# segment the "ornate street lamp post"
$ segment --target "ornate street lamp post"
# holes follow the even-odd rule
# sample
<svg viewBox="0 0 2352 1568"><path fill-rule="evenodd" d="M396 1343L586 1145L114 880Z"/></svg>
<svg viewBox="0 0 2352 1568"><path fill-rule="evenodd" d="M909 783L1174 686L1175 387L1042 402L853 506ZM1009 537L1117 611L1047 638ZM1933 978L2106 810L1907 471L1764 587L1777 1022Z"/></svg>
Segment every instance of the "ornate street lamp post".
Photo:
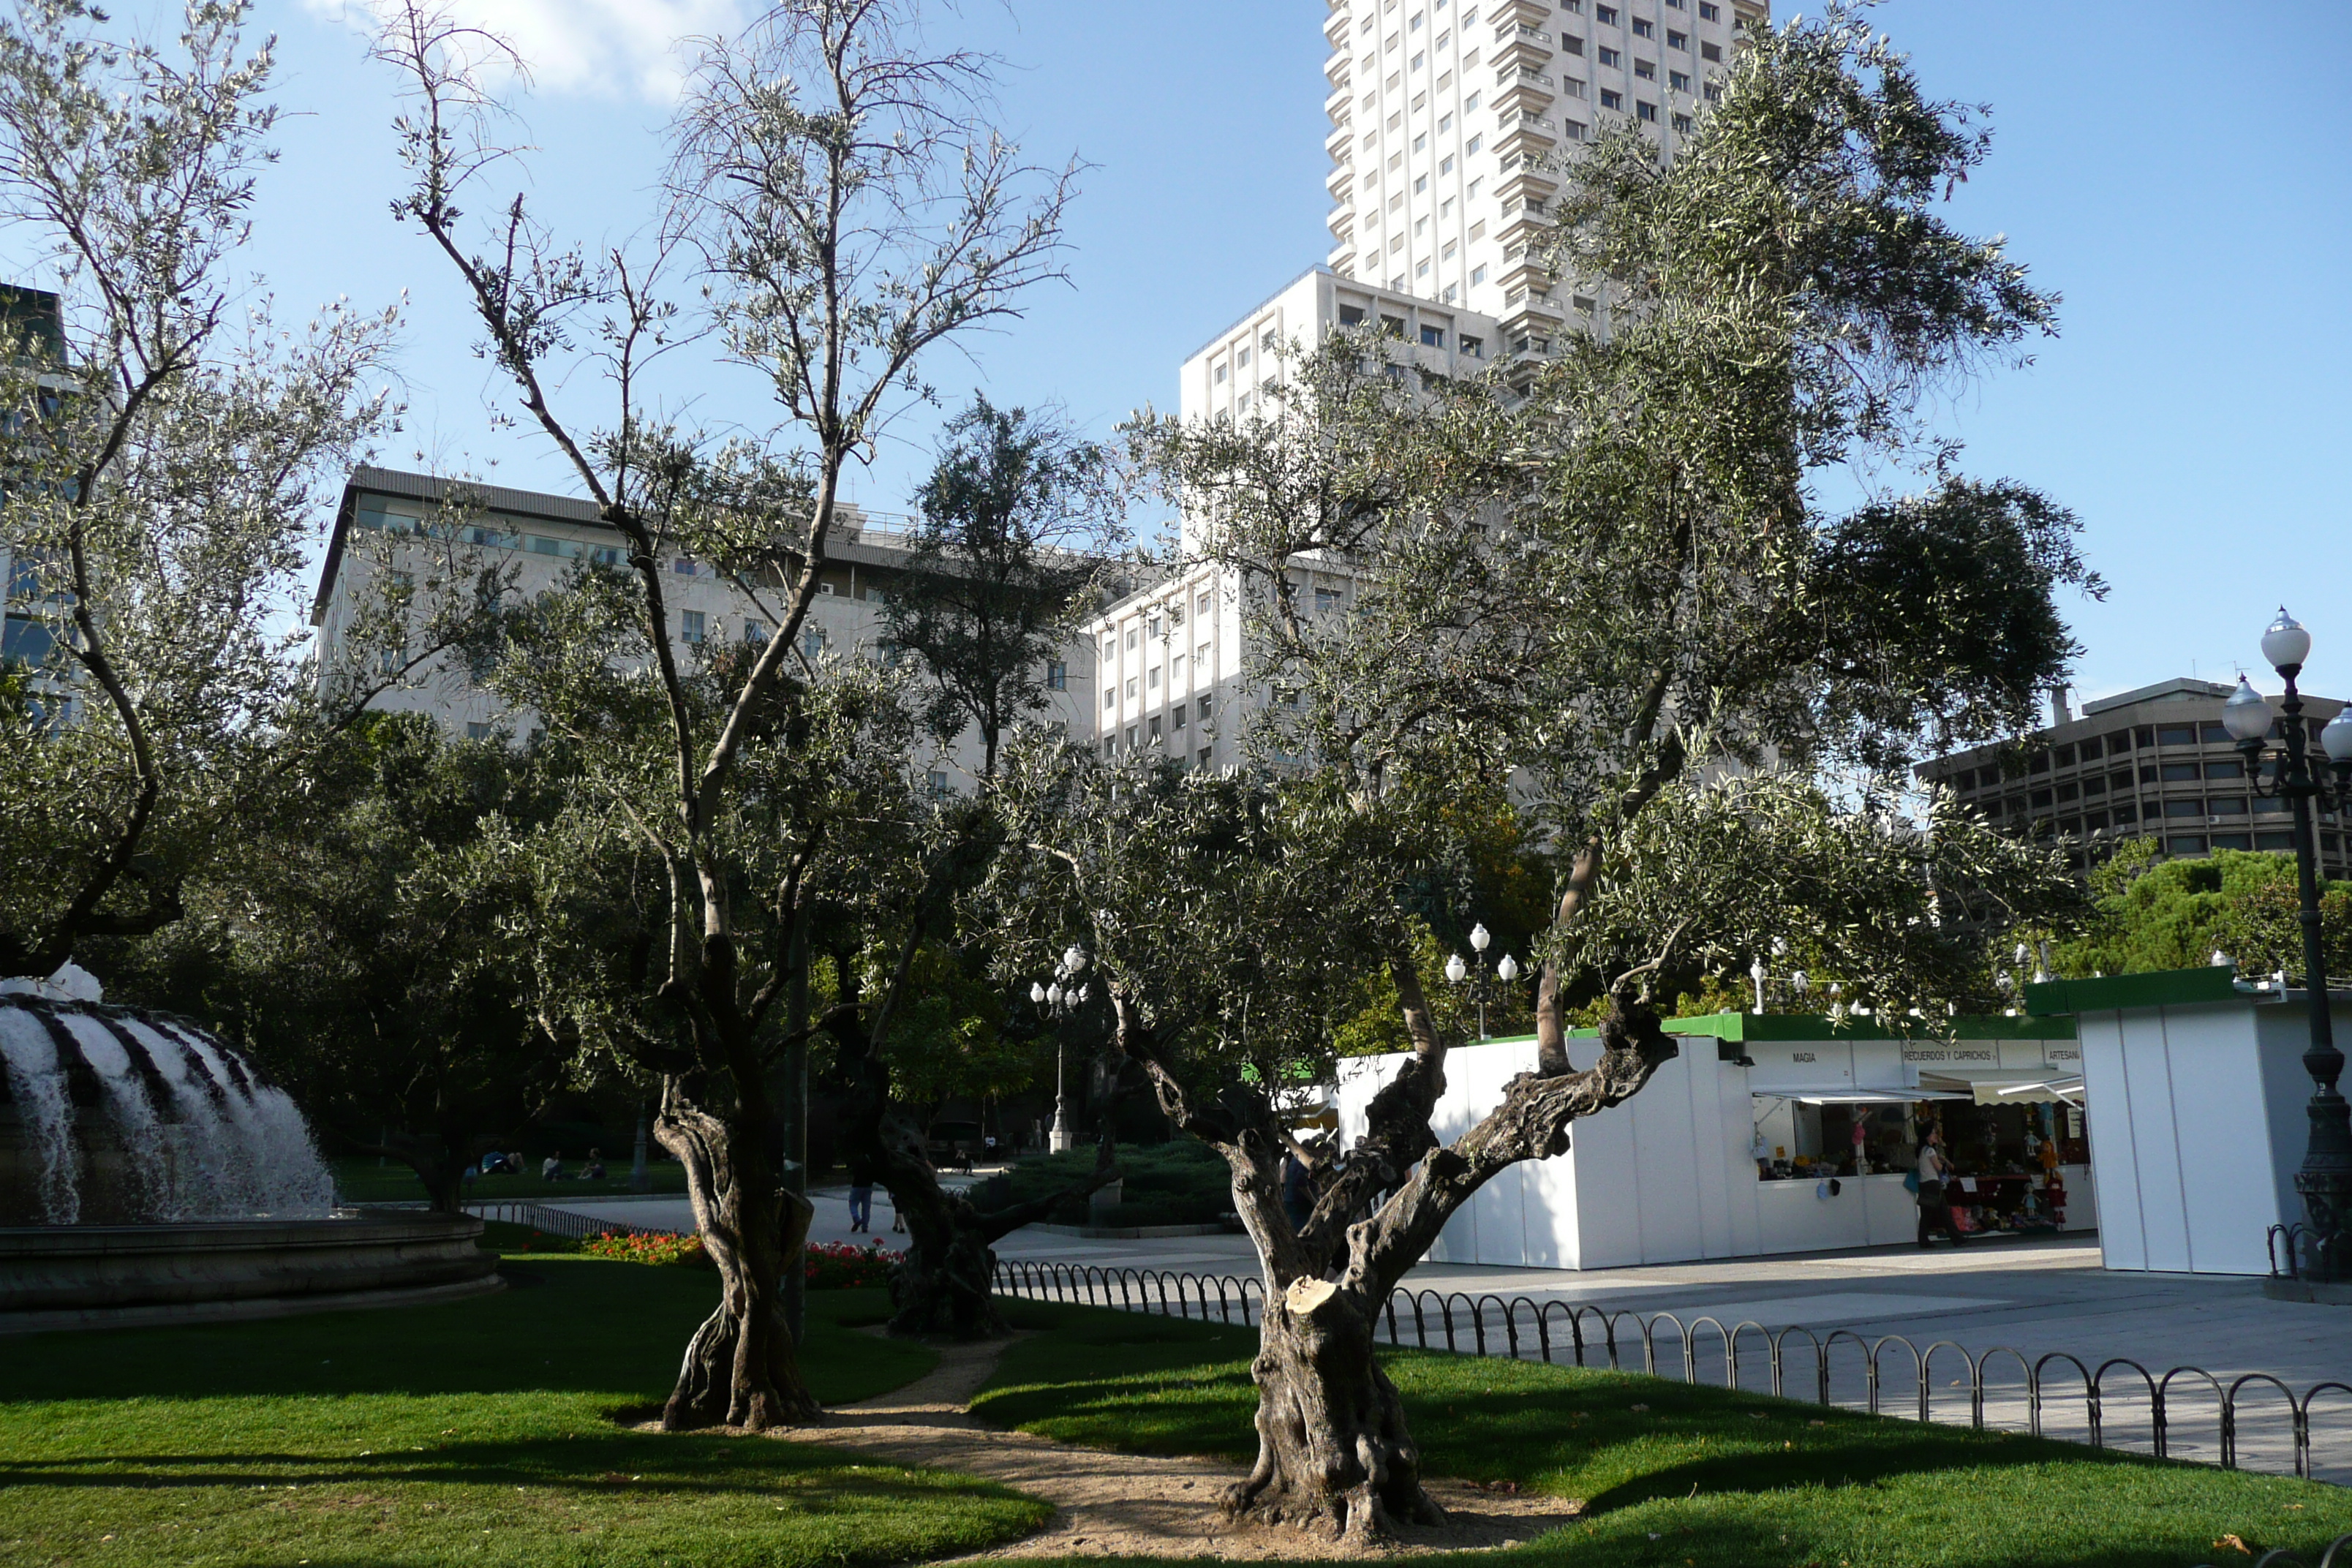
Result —
<svg viewBox="0 0 2352 1568"><path fill-rule="evenodd" d="M1480 1039L1489 1038L1486 1013L1490 992L1485 954L1491 942L1491 936L1482 922L1474 926L1469 940L1477 956L1471 994L1478 1009ZM1444 972L1449 983L1459 985L1474 973L1457 952L1449 957ZM1515 982L1521 972L1513 956L1506 952L1496 968L1495 974L1505 985Z"/></svg>
<svg viewBox="0 0 2352 1568"><path fill-rule="evenodd" d="M2346 1060L2334 1040L2319 904L2315 800L2335 810L2352 809L2352 710L2338 713L2318 738L2331 769L2312 754L2296 680L2310 650L2310 635L2283 609L2261 639L2263 655L2285 682L2281 711L2282 748L2265 759L2265 741L2274 722L2270 706L2243 679L2223 709L2223 724L2244 756L2255 792L2291 803L2296 858L2309 1040L2303 1062L2315 1087L2308 1106L2310 1128L2306 1155L2294 1181L2305 1208L2311 1258L2306 1276L2324 1282L2346 1277L2345 1228L2352 1200L2352 1109L2337 1088ZM2274 765L2274 776L2266 787L2261 773L2266 759Z"/></svg>
<svg viewBox="0 0 2352 1568"><path fill-rule="evenodd" d="M1058 1153L1074 1148L1074 1139L1067 1122L1065 1089L1065 1065L1066 1023L1089 997L1090 986L1086 984L1071 984L1087 966L1087 955L1074 943L1066 952L1050 983L1033 981L1029 999L1056 1021L1056 1089L1054 1119L1048 1137L1049 1152Z"/></svg>

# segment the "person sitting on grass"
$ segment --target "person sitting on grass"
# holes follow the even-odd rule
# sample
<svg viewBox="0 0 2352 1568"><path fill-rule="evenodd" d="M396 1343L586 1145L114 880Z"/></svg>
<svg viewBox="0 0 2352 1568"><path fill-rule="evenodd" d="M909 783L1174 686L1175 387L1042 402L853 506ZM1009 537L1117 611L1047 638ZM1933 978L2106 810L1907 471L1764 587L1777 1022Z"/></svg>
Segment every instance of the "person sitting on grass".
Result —
<svg viewBox="0 0 2352 1568"><path fill-rule="evenodd" d="M541 1180L552 1182L565 1179L561 1152L556 1151L541 1163Z"/></svg>
<svg viewBox="0 0 2352 1568"><path fill-rule="evenodd" d="M501 1173L506 1169L504 1157L499 1152L494 1150L484 1152L479 1163L479 1171L484 1175Z"/></svg>
<svg viewBox="0 0 2352 1568"><path fill-rule="evenodd" d="M606 1169L601 1158L601 1149L592 1147L586 1163L579 1173L579 1180L602 1181L607 1178Z"/></svg>

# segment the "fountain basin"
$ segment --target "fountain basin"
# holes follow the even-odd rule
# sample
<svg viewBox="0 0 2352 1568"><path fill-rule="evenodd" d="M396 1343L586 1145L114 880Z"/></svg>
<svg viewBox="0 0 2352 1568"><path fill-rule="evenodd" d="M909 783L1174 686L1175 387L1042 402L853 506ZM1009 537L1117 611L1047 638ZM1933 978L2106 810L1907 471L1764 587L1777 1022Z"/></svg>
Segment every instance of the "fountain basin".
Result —
<svg viewBox="0 0 2352 1568"><path fill-rule="evenodd" d="M483 1222L468 1215L378 1212L311 1219L208 1221L125 1226L47 1226L0 1228L0 1334L226 1320L450 1300L502 1289L496 1255L477 1247Z"/></svg>

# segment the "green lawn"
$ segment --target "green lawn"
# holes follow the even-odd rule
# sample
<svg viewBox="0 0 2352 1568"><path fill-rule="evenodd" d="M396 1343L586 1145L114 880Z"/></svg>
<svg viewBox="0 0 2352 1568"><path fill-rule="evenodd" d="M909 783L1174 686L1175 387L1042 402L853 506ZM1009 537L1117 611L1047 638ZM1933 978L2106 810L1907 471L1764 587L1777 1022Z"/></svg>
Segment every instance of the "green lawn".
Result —
<svg viewBox="0 0 2352 1568"><path fill-rule="evenodd" d="M1045 1506L971 1479L859 1463L839 1453L783 1441L635 1433L614 1424L612 1412L664 1395L688 1333L715 1300L715 1275L554 1255L507 1266L516 1288L499 1295L430 1309L343 1313L244 1324L0 1340L0 1564L494 1564L541 1565L881 1563L979 1549L1026 1532L1046 1514ZM882 1393L928 1371L934 1352L850 1333L843 1325L884 1315L879 1291L815 1294L804 1361L818 1395L835 1404Z"/></svg>
<svg viewBox="0 0 2352 1568"><path fill-rule="evenodd" d="M601 1182L572 1180L548 1183L538 1178L536 1162L528 1175L478 1176L467 1186L467 1202L538 1200L551 1197L580 1199L632 1195L627 1159L608 1163L608 1177ZM411 1168L395 1163L380 1164L371 1157L331 1161L339 1201L349 1204L424 1201L428 1194ZM649 1191L659 1194L681 1196L686 1191L684 1166L672 1160L659 1160L648 1163ZM576 1171L580 1163L576 1159L566 1162L566 1169Z"/></svg>
<svg viewBox="0 0 2352 1568"><path fill-rule="evenodd" d="M1705 1565L1708 1568L2184 1568L2200 1563L2252 1562L2223 1540L2233 1534L2256 1554L2281 1546L2306 1552L2352 1528L2352 1491L2318 1484L2175 1464L2032 1438L1876 1418L1641 1376L1403 1351L1388 1358L1433 1473L1486 1482L1510 1481L1587 1502L1582 1521L1512 1555L1580 1568ZM1109 1311L1022 1304L1012 1309L1018 1325L1052 1332L1014 1344L976 1407L986 1419L1074 1442L1146 1452L1253 1458L1252 1333Z"/></svg>

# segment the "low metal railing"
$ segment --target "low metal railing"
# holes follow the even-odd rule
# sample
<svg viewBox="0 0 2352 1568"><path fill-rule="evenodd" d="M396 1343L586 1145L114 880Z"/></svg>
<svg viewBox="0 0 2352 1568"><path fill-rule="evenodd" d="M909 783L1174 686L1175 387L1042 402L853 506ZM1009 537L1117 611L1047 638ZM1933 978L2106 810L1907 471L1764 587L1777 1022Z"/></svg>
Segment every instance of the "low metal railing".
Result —
<svg viewBox="0 0 2352 1568"><path fill-rule="evenodd" d="M2251 1372L2226 1382L2200 1368L2182 1365L2158 1374L2129 1357L2110 1357L2094 1366L2063 1351L2032 1357L2005 1345L1973 1352L1948 1339L1922 1346L1902 1334L1870 1338L1843 1328L1821 1336L1803 1327L1768 1328L1749 1319L1726 1325L1713 1315L1648 1314L1550 1300L1399 1289L1391 1294L1374 1332L1394 1346L1625 1370L1710 1384L1719 1349L1722 1385L1832 1406L1839 1370L1866 1412L1960 1424L1958 1393L1938 1402L1937 1376L1948 1371L1948 1391L1966 1390L1966 1424L1976 1429L2002 1429L1988 1414L1989 1400L2012 1407L2021 1395L2025 1431L2039 1436L2080 1400L2082 1440L2095 1448L2115 1446L2116 1420L2146 1411L2148 1451L2160 1458L2189 1458L2179 1451L2210 1409L2219 1465L2240 1468L2248 1422L2283 1421L2296 1476L2312 1479L2313 1415L2324 1395L2343 1397L2328 1409L2352 1436L2352 1384L2323 1381L2299 1394L2275 1375ZM1254 1278L1000 1259L993 1273L996 1292L1018 1299L1082 1304L1255 1328L1264 1307L1264 1284ZM1702 1366L1702 1343L1714 1340Z"/></svg>
<svg viewBox="0 0 2352 1568"><path fill-rule="evenodd" d="M601 1235L684 1235L677 1226L638 1225L579 1214L530 1201L510 1200L465 1204L464 1211L488 1221L523 1225L539 1231L572 1239L582 1239Z"/></svg>

